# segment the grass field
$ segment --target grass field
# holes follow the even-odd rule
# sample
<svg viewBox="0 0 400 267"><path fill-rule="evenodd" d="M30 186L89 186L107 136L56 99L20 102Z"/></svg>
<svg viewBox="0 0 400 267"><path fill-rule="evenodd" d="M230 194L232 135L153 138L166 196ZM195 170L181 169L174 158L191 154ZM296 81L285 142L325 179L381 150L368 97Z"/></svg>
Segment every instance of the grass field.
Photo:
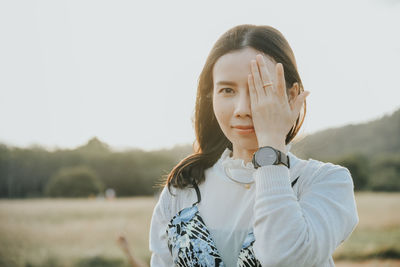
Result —
<svg viewBox="0 0 400 267"><path fill-rule="evenodd" d="M134 255L144 262L149 262L150 256L148 248L148 235L151 216L156 200L150 197L116 199L111 201L91 199L40 199L18 200L0 200L0 266L22 266L26 267L41 266L76 266L80 267L99 266L128 266L126 258L116 242L117 237L122 233L127 238ZM357 193L356 198L360 221L358 226L350 238L335 251L334 258L337 266L400 266L400 193Z"/></svg>

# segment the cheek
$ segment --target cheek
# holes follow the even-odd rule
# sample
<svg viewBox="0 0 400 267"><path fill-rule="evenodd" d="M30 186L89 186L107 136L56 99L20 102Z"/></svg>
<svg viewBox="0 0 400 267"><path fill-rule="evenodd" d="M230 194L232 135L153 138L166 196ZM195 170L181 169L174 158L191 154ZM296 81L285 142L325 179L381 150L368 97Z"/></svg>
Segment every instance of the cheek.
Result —
<svg viewBox="0 0 400 267"><path fill-rule="evenodd" d="M229 126L230 120L230 118L229 105L225 102L218 99L214 99L213 102L213 108L214 114L221 128L225 128L225 127Z"/></svg>

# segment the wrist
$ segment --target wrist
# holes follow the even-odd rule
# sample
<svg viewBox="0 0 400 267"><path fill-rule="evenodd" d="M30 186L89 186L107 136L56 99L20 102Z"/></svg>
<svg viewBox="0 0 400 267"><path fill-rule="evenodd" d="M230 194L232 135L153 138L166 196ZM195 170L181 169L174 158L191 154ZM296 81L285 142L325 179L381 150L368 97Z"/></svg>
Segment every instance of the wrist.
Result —
<svg viewBox="0 0 400 267"><path fill-rule="evenodd" d="M286 145L284 140L274 139L268 138L264 138L266 139L261 139L258 143L258 147L270 146L286 154Z"/></svg>

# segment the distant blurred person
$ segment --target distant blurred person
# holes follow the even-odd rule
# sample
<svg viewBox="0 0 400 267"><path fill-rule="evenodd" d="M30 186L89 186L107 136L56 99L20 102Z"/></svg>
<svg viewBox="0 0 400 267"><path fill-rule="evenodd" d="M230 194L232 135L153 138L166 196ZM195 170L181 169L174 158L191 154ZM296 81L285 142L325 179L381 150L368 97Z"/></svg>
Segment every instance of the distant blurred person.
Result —
<svg viewBox="0 0 400 267"><path fill-rule="evenodd" d="M359 221L354 195L354 184L349 170L344 167L311 159L306 160L298 158L290 152L291 142L300 130L306 114L306 98L310 92L305 91L298 72L294 55L287 41L279 31L269 26L240 25L230 29L219 38L209 54L199 78L194 118L196 137L193 154L180 161L170 173L153 212L150 229L151 266L334 266L332 255L336 248L349 237Z"/></svg>
<svg viewBox="0 0 400 267"><path fill-rule="evenodd" d="M124 235L120 234L117 239L117 243L120 247L127 257L129 263L131 267L145 267L148 265L146 265L138 260L138 259L134 257L129 248L129 244Z"/></svg>

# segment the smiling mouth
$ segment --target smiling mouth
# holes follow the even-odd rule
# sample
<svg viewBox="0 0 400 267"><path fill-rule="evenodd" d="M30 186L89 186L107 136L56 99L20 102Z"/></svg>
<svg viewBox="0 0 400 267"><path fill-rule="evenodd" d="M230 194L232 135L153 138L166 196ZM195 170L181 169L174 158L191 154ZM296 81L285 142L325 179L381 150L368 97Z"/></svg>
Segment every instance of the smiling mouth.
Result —
<svg viewBox="0 0 400 267"><path fill-rule="evenodd" d="M254 127L233 127L238 134L250 134L255 132Z"/></svg>
<svg viewBox="0 0 400 267"><path fill-rule="evenodd" d="M248 129L254 129L254 127L252 126L232 126L232 128L241 129L245 130Z"/></svg>

